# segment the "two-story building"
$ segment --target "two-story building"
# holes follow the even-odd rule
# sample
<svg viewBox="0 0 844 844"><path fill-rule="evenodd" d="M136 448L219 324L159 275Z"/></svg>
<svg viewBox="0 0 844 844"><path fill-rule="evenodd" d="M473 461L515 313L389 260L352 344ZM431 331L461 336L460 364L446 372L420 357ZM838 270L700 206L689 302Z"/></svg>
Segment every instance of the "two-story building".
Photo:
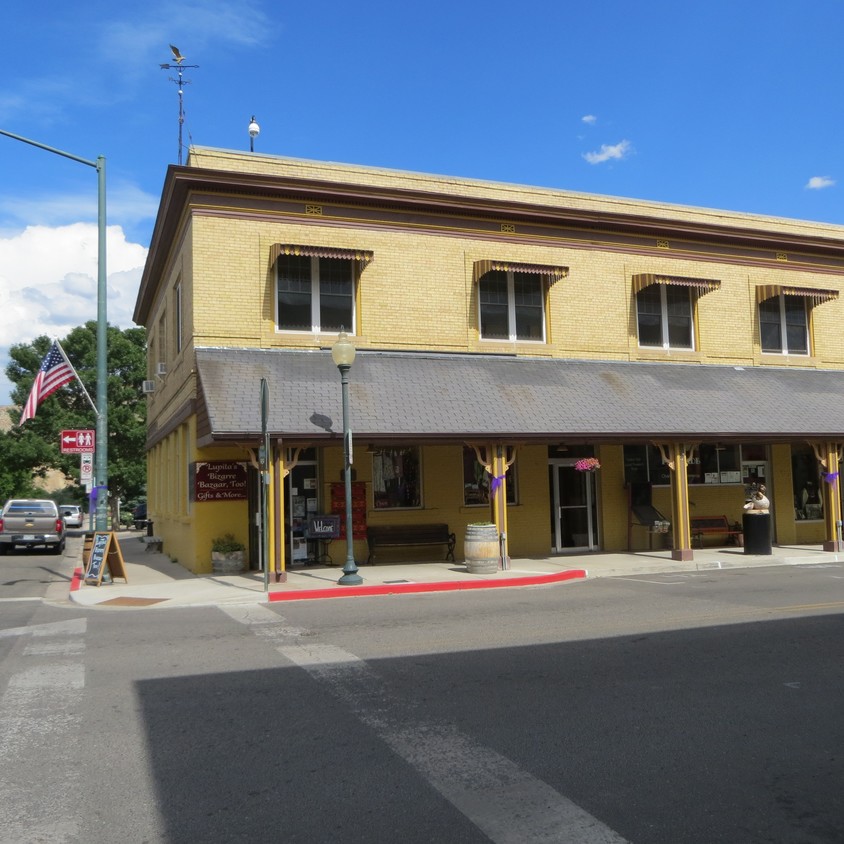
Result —
<svg viewBox="0 0 844 844"><path fill-rule="evenodd" d="M771 504L773 541L841 548L839 464L844 433L844 302L844 227L482 181L194 147L185 166L170 166L134 314L149 342L148 507L167 554L196 571L210 571L210 541L229 531L249 545L253 567L258 559L257 515L264 485L268 488L269 564L274 571L339 552L312 539L307 526L313 516L344 512L341 384L329 350L344 329L358 350L350 372L349 414L354 437L354 531L356 558L365 561L367 525L446 523L457 535L458 560L466 525L493 518L510 556L637 549L667 540L676 559L693 558L692 518L725 515L731 526L739 523L749 485L764 481ZM671 522L668 534L634 514L644 501ZM595 458L600 468L584 472L583 458ZM267 383L268 400L262 408L261 379Z"/></svg>

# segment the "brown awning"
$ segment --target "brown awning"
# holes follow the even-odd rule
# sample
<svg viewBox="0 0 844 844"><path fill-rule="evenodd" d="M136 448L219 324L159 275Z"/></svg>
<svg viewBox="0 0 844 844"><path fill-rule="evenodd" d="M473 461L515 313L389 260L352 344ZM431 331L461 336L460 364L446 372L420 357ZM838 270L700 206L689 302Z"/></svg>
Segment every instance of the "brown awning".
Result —
<svg viewBox="0 0 844 844"><path fill-rule="evenodd" d="M697 289L700 295L719 289L722 283L718 280L704 279L674 276L652 273L641 273L632 275L634 293L638 293L646 287L655 284L689 287Z"/></svg>
<svg viewBox="0 0 844 844"><path fill-rule="evenodd" d="M474 263L473 281L477 282L482 276L491 271L509 271L523 273L539 274L547 277L550 285L568 276L569 267L533 264L485 259Z"/></svg>
<svg viewBox="0 0 844 844"><path fill-rule="evenodd" d="M274 264L280 255L289 255L343 259L357 261L364 267L373 261L374 255L372 251L365 250L347 249L307 245L273 244L270 249L270 263Z"/></svg>
<svg viewBox="0 0 844 844"><path fill-rule="evenodd" d="M811 306L821 304L838 298L839 292L835 290L829 290L778 285L774 284L758 285L756 291L757 304L780 295L802 296L809 300Z"/></svg>

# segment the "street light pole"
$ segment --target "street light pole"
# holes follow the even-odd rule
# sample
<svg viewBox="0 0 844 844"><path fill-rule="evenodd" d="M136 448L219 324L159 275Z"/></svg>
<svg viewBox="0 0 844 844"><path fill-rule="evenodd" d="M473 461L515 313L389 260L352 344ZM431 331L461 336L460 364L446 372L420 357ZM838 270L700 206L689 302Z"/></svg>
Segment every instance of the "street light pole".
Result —
<svg viewBox="0 0 844 844"><path fill-rule="evenodd" d="M108 463L107 458L108 436L107 369L107 284L106 261L106 158L100 154L94 162L7 131L0 128L0 134L95 168L98 175L98 274L97 336L96 444L95 467L97 491L96 502L96 531L107 531L108 497Z"/></svg>
<svg viewBox="0 0 844 844"><path fill-rule="evenodd" d="M352 435L349 423L349 372L355 357L356 349L342 329L332 349L332 357L341 374L343 428L344 440L344 468L347 554L342 576L337 583L341 585L358 585L363 583L354 559L352 502L351 489L351 467L353 459L352 448Z"/></svg>

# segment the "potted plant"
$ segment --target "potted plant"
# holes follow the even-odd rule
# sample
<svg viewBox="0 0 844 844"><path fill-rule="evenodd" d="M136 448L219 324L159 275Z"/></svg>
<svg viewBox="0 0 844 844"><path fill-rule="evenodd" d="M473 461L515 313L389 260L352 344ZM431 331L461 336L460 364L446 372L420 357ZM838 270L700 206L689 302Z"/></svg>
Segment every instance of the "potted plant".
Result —
<svg viewBox="0 0 844 844"><path fill-rule="evenodd" d="M211 552L212 562L212 569L215 574L229 574L238 573L244 570L244 563L245 545L235 538L233 534L229 533L212 540Z"/></svg>

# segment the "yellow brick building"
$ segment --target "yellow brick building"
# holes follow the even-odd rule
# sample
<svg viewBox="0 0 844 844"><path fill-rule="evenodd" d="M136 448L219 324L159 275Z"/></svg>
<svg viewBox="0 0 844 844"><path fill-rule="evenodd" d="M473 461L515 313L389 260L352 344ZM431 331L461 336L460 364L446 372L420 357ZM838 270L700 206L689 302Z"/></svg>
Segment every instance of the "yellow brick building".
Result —
<svg viewBox="0 0 844 844"><path fill-rule="evenodd" d="M778 544L817 542L829 550L841 549L838 469L844 425L838 408L844 391L844 306L839 297L844 271L844 229L836 226L513 185L192 147L187 165L170 167L134 315L149 336L148 507L167 554L199 572L210 571L211 540L229 532L248 545L251 566L257 567L263 542L256 517L266 489L268 566L274 572L345 553L314 538L315 517L345 513L340 375L329 353L342 327L358 350L349 374L353 449L355 558L365 562L369 527L446 524L461 558L466 525L491 519L497 525L502 554L520 557L644 548L667 543L676 559L691 559L696 542L738 541L741 524L749 489L764 482L771 503L770 538ZM379 549L378 558L440 558L444 547ZM269 397L262 416L261 379ZM601 466L582 472L589 457Z"/></svg>

